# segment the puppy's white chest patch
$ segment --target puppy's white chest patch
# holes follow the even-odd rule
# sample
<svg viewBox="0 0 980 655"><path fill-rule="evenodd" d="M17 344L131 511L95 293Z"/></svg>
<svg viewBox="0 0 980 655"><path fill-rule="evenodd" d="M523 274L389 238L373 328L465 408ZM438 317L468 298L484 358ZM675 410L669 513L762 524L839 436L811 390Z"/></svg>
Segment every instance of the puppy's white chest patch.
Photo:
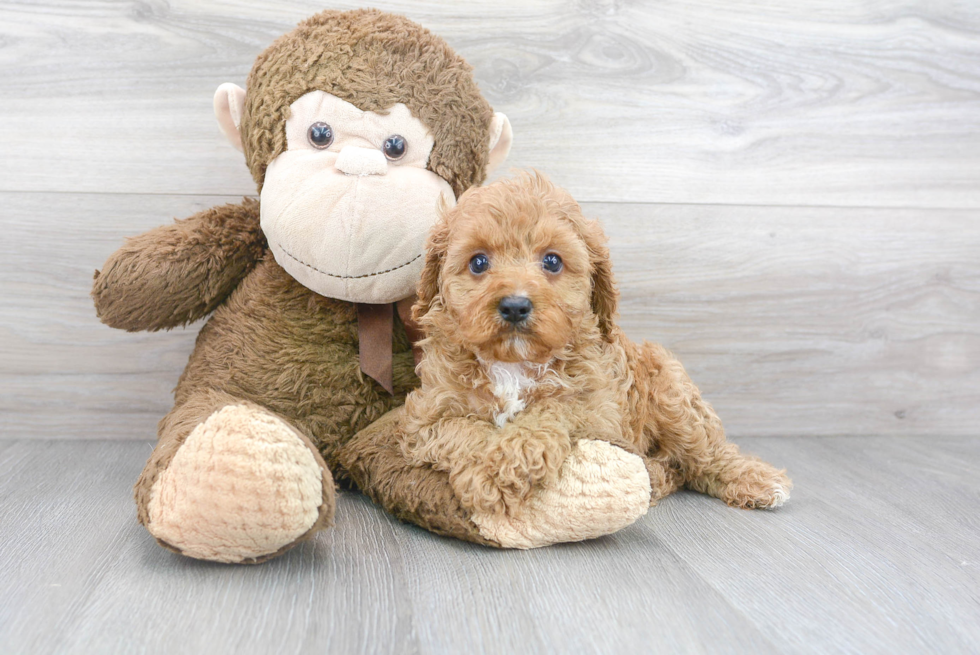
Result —
<svg viewBox="0 0 980 655"><path fill-rule="evenodd" d="M497 362L487 366L487 370L491 383L492 392L499 403L498 409L493 417L497 427L502 427L526 407L526 403L522 395L537 384L537 380L531 376L528 365L524 363L507 363Z"/></svg>

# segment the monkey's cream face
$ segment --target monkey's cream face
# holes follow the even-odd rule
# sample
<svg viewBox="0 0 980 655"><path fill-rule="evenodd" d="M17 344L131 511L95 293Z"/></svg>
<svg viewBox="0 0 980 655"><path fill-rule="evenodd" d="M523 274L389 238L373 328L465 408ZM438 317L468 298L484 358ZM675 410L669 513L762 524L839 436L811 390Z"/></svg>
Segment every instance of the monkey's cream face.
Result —
<svg viewBox="0 0 980 655"><path fill-rule="evenodd" d="M436 220L440 196L451 206L456 202L450 184L426 168L434 142L429 130L401 103L391 107L386 115L365 111L326 92L313 90L290 105L291 114L286 123L287 149L268 165L261 197L261 225L277 262L301 284L322 295L354 302L375 303L393 302L412 295L422 268L425 235Z"/></svg>

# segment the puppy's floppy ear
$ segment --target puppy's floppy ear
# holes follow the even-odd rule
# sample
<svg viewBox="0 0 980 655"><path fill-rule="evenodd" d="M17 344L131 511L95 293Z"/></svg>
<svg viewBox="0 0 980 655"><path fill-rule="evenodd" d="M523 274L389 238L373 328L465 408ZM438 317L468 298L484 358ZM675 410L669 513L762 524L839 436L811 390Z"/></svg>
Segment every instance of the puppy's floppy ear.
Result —
<svg viewBox="0 0 980 655"><path fill-rule="evenodd" d="M617 327L619 293L613 276L609 250L606 244L608 240L598 220L587 220L582 213L580 206L567 191L554 186L547 178L535 170L533 180L543 194L552 196L557 204L559 213L571 221L585 245L588 252L591 272L591 309L597 318L598 326L604 339L611 342Z"/></svg>
<svg viewBox="0 0 980 655"><path fill-rule="evenodd" d="M447 251L449 240L449 223L446 216L449 209L442 205L440 209L440 217L431 230L427 238L425 248L426 252L424 266L416 289L417 299L412 309L412 319L417 322L430 311L435 300L439 293L440 275Z"/></svg>
<svg viewBox="0 0 980 655"><path fill-rule="evenodd" d="M596 315L601 333L607 341L611 341L618 314L618 303L619 293L612 272L612 267L608 248L606 244L607 239L598 221L588 221L581 233L589 253L592 283L592 295L591 299L592 311Z"/></svg>

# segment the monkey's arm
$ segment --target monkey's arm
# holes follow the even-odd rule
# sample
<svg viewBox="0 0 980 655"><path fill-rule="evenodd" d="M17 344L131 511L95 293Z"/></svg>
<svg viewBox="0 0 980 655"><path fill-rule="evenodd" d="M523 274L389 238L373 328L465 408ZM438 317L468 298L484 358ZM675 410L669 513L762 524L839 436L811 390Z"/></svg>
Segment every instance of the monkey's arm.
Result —
<svg viewBox="0 0 980 655"><path fill-rule="evenodd" d="M632 523L647 510L651 498L650 479L642 459L603 441L579 440L563 463L559 479L540 483L527 501L510 508L510 513L476 512L462 500L451 479L453 475L430 464L419 465L403 451L402 445L407 438L402 421L406 409L402 406L393 410L354 436L340 452L340 464L361 490L400 519L411 522L437 533L479 543L507 548L529 548L593 538L612 533Z"/></svg>
<svg viewBox="0 0 980 655"><path fill-rule="evenodd" d="M406 457L402 447L405 437L399 418L405 413L403 405L391 411L357 434L339 452L341 465L359 489L400 519L411 522L436 533L482 544L500 546L499 542L481 536L478 526L471 520L471 510L462 505L449 481L449 473L429 465L419 465Z"/></svg>
<svg viewBox="0 0 980 655"><path fill-rule="evenodd" d="M110 326L130 331L168 329L195 321L215 309L231 292L261 257L266 246L266 240L260 228L258 200L245 198L242 203L217 206L170 225L162 226L130 239L108 259L102 270L95 273L92 295L100 321Z"/></svg>

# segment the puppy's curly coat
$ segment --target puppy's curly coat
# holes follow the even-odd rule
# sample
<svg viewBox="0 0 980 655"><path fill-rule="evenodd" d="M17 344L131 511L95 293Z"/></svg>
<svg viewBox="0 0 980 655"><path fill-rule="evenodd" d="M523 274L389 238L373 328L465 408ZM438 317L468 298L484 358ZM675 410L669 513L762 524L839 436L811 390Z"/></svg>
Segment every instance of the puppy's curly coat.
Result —
<svg viewBox="0 0 980 655"><path fill-rule="evenodd" d="M601 439L642 457L652 482L651 505L684 485L742 508L773 508L785 502L792 484L785 474L763 461L740 453L737 446L727 441L720 420L687 375L680 362L659 344L630 342L616 323L618 298L605 237L598 222L586 220L574 199L539 174L523 174L485 187L471 189L443 217L428 238L426 262L412 314L426 334L419 371L423 386L408 396L403 419L402 450L411 462L445 471L462 505L475 513L507 514L528 498L534 485L554 478L578 440Z"/></svg>

